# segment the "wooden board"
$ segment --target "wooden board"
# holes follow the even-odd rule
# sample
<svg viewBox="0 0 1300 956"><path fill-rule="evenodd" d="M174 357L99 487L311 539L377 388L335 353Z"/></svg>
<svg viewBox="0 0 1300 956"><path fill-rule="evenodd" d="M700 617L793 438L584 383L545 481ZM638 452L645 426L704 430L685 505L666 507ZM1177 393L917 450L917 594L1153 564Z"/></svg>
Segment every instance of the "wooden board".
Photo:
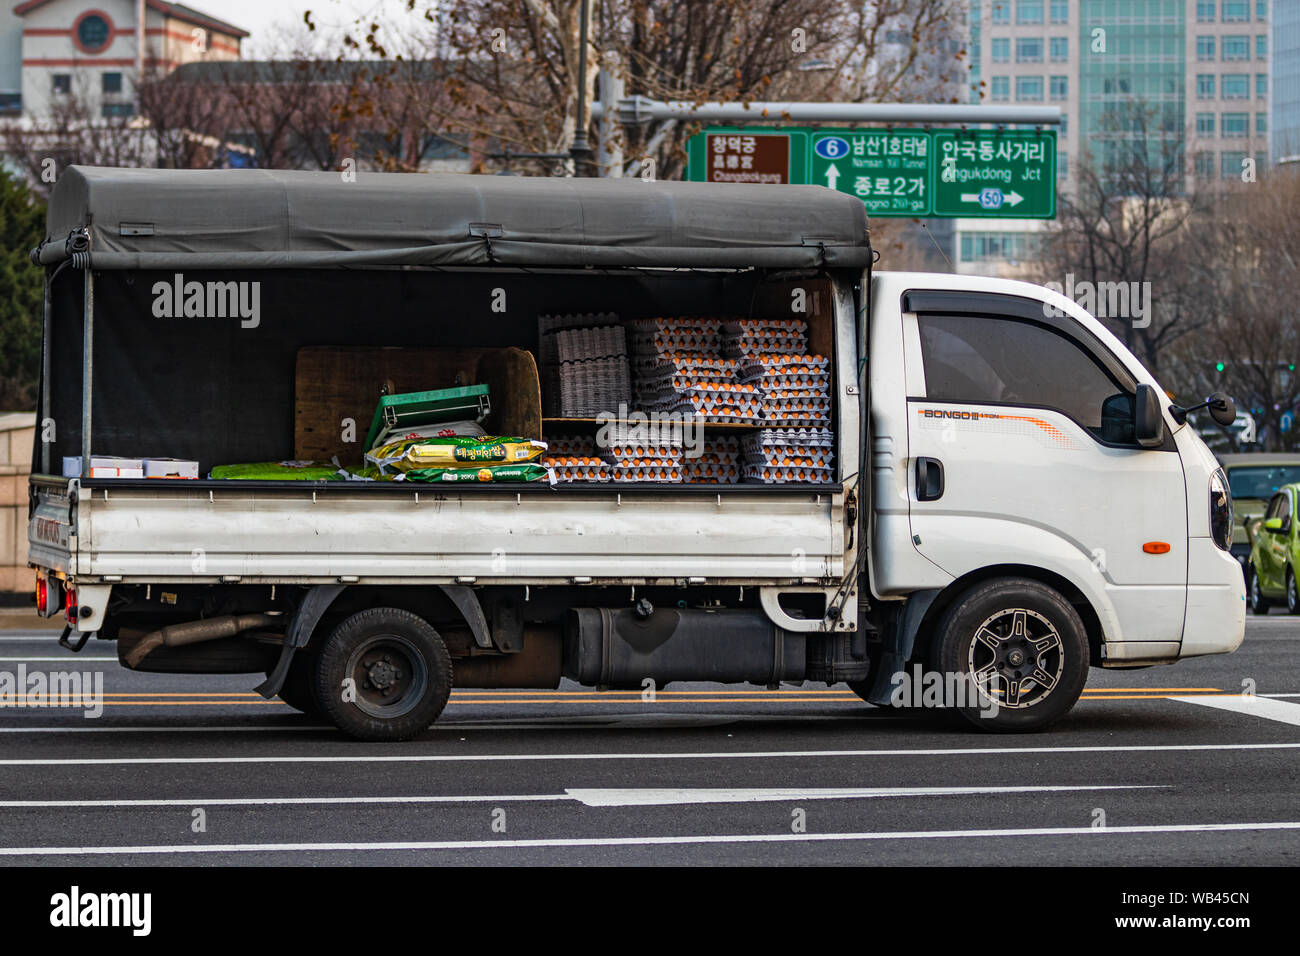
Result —
<svg viewBox="0 0 1300 956"><path fill-rule="evenodd" d="M519 349L448 349L426 348L313 346L300 349L296 357L294 458L326 461L336 456L343 465L359 466L366 450L362 447L383 387L391 394L482 384L489 385L492 411L483 426L489 433L535 437L541 436L541 400L537 367L531 352Z"/></svg>

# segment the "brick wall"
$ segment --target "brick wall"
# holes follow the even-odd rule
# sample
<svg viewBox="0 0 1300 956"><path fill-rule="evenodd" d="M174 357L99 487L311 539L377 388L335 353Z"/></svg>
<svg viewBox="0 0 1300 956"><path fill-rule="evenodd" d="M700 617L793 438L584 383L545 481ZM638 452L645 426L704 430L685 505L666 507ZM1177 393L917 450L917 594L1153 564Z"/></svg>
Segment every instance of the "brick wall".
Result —
<svg viewBox="0 0 1300 956"><path fill-rule="evenodd" d="M28 480L34 436L35 416L30 413L0 413L0 603L13 603L13 595L31 593L35 573L27 567Z"/></svg>

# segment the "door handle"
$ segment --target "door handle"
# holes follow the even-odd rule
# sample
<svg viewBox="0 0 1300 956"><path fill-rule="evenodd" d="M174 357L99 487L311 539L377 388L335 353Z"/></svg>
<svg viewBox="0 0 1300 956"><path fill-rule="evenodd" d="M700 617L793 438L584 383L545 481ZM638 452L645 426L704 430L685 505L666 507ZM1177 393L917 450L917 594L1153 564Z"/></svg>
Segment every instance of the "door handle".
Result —
<svg viewBox="0 0 1300 956"><path fill-rule="evenodd" d="M918 501L932 501L941 498L944 492L944 471L942 463L938 459L926 457L917 457L916 462L916 484Z"/></svg>

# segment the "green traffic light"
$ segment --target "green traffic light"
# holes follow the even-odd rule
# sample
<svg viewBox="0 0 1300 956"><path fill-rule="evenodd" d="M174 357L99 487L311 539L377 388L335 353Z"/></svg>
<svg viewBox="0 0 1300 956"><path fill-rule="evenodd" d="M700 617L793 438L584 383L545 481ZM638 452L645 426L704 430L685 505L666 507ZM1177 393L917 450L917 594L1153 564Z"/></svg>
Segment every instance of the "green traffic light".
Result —
<svg viewBox="0 0 1300 956"><path fill-rule="evenodd" d="M1216 369L1218 372L1222 372L1226 369L1225 363L1219 361L1216 365Z"/></svg>

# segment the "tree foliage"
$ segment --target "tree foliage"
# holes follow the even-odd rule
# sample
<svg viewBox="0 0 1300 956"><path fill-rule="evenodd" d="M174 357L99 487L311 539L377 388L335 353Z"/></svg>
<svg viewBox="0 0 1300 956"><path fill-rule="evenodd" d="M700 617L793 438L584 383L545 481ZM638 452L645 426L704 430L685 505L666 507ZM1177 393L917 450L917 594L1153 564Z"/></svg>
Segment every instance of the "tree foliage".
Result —
<svg viewBox="0 0 1300 956"><path fill-rule="evenodd" d="M43 279L41 270L30 261L29 253L44 237L45 206L25 183L0 165L0 410L28 410L35 406L40 356Z"/></svg>

